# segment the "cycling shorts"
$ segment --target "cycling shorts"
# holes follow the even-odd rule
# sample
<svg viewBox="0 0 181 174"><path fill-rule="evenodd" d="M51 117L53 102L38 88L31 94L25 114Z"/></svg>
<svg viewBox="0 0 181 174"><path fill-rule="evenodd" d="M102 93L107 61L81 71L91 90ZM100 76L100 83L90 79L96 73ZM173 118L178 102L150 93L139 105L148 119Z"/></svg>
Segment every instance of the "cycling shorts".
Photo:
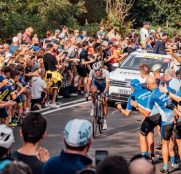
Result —
<svg viewBox="0 0 181 174"><path fill-rule="evenodd" d="M7 114L6 108L0 108L0 118L4 118L8 117L8 112Z"/></svg>
<svg viewBox="0 0 181 174"><path fill-rule="evenodd" d="M140 133L145 136L147 136L156 126L160 124L161 118L160 114L155 114L157 115L153 115L144 119L144 121L142 123Z"/></svg>
<svg viewBox="0 0 181 174"><path fill-rule="evenodd" d="M98 90L102 93L103 93L106 87L106 83L99 83L98 81L94 80L93 81L92 85L95 86L96 86L97 90Z"/></svg>
<svg viewBox="0 0 181 174"><path fill-rule="evenodd" d="M161 125L161 136L163 139L168 141L168 139L169 141L171 137L173 132L174 124L173 123L169 124Z"/></svg>
<svg viewBox="0 0 181 174"><path fill-rule="evenodd" d="M176 127L176 139L181 139L181 122L177 122Z"/></svg>

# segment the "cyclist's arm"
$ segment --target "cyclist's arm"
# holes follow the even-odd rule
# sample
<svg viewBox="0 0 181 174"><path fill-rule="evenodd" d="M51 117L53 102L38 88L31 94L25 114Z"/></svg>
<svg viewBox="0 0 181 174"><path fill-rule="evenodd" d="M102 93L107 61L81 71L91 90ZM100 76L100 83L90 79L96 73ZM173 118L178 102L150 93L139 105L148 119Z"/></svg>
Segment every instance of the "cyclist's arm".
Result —
<svg viewBox="0 0 181 174"><path fill-rule="evenodd" d="M106 75L105 74L106 78L105 80L106 82L106 86L104 92L105 93L107 93L109 91L110 81L110 75L108 71L107 70L105 71Z"/></svg>

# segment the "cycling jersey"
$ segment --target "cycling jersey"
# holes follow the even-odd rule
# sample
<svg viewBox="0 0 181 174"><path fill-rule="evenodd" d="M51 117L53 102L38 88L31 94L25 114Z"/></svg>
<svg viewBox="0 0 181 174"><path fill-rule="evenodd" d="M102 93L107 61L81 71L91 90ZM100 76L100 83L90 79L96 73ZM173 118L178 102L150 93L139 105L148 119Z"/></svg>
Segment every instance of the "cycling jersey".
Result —
<svg viewBox="0 0 181 174"><path fill-rule="evenodd" d="M15 86L11 83L7 84L7 85L2 87L0 90L0 100L1 100L5 101L7 97L11 94L14 94Z"/></svg>
<svg viewBox="0 0 181 174"><path fill-rule="evenodd" d="M174 114L172 110L167 108L166 109L166 105L167 105L171 104L171 100L169 96L168 95L164 93L159 91L159 88L157 88L153 90L150 97L148 101L148 106L146 107L150 110L152 110L155 105L158 109L161 116L162 122L165 122L162 124L170 124L172 123L174 118Z"/></svg>
<svg viewBox="0 0 181 174"><path fill-rule="evenodd" d="M127 108L129 110L133 110L133 107L131 105L131 99L134 95L135 99L135 101L138 103L138 107L139 106L146 110L150 110L147 107L148 99L149 99L151 95L151 91L147 90L149 89L140 88L139 90L134 91L128 99ZM154 115L158 113L158 111L156 107L153 107L151 112L150 115L150 116Z"/></svg>
<svg viewBox="0 0 181 174"><path fill-rule="evenodd" d="M91 81L96 81L98 83L102 84L107 82L108 80L109 82L110 77L109 73L106 69L102 69L102 74L99 76L96 75L95 70L91 70L89 74L89 79L93 80Z"/></svg>

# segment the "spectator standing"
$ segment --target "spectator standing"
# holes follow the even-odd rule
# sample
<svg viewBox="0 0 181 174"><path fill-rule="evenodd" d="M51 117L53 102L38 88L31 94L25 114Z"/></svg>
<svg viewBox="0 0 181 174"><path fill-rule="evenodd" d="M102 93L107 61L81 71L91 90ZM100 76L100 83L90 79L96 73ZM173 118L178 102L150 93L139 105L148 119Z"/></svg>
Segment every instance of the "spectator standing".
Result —
<svg viewBox="0 0 181 174"><path fill-rule="evenodd" d="M155 43L154 51L152 51L156 54L166 54L166 46L165 45L168 39L168 37L167 33L163 33L162 36L161 40L157 40Z"/></svg>
<svg viewBox="0 0 181 174"><path fill-rule="evenodd" d="M12 44L9 49L10 54L14 54L14 52L20 48L19 43L19 38L17 37L13 37L12 42Z"/></svg>
<svg viewBox="0 0 181 174"><path fill-rule="evenodd" d="M39 113L29 113L23 120L21 128L20 135L23 139L24 142L22 146L12 154L13 157L19 161L21 161L29 165L33 172L33 174L41 174L44 163L42 162L43 161L47 161L49 157L49 155L48 151L43 148L39 148L40 145L45 136L46 126L47 128L47 122L45 118ZM39 156L39 160L37 156L37 151ZM40 158L42 160L40 162Z"/></svg>
<svg viewBox="0 0 181 174"><path fill-rule="evenodd" d="M145 22L144 21L143 26L140 31L140 34L141 42L145 42L144 43L148 41L149 39L149 33L150 23L149 22Z"/></svg>
<svg viewBox="0 0 181 174"><path fill-rule="evenodd" d="M23 35L22 42L22 43L27 44L31 44L31 35L33 32L33 28L32 27L28 27L25 31Z"/></svg>
<svg viewBox="0 0 181 174"><path fill-rule="evenodd" d="M87 157L87 154L89 150L91 143L92 130L92 126L90 122L86 120L75 119L70 121L66 124L64 131L64 141L66 148L65 150L62 150L61 154L58 156L53 157L49 159L47 163L45 165L43 170L43 174L61 174L59 173L66 174L76 174L77 171L81 170L89 165L91 165L92 161L91 159Z"/></svg>

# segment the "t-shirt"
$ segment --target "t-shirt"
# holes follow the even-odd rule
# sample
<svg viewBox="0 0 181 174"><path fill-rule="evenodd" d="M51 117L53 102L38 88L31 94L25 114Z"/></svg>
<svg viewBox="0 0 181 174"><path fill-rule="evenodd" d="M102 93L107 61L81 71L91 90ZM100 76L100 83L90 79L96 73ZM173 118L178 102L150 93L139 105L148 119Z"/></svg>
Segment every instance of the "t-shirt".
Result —
<svg viewBox="0 0 181 174"><path fill-rule="evenodd" d="M42 174L42 170L44 165L44 163L39 160L36 156L30 155L25 155L20 153L16 151L12 154L13 157L19 161L21 161L28 165L30 165L28 166L32 169L33 173L34 174Z"/></svg>
<svg viewBox="0 0 181 174"><path fill-rule="evenodd" d="M15 54L13 53L21 47L17 45L15 46L16 45L11 45L9 49L9 51L11 54Z"/></svg>
<svg viewBox="0 0 181 174"><path fill-rule="evenodd" d="M50 53L46 53L43 58L44 66L46 71L50 70L51 71L56 71L57 70L56 66L58 63L55 56Z"/></svg>
<svg viewBox="0 0 181 174"><path fill-rule="evenodd" d="M141 28L140 33L141 41L144 41L145 43L145 38L150 36L149 35L149 34L147 29L143 28Z"/></svg>
<svg viewBox="0 0 181 174"><path fill-rule="evenodd" d="M7 97L11 94L14 94L15 92L14 93L15 89L15 84L11 82L13 81L9 80L8 84L4 86L1 88L0 89L0 100L5 101L6 101ZM0 82L2 79L1 78L3 78L1 75L0 79L1 79Z"/></svg>
<svg viewBox="0 0 181 174"><path fill-rule="evenodd" d="M174 78L171 78L173 79L169 82L168 86L174 90L176 94L180 89L181 85L181 83L178 79Z"/></svg>
<svg viewBox="0 0 181 174"><path fill-rule="evenodd" d="M41 94L46 87L46 85L45 81L40 78L42 77L34 77L32 78L31 91L32 99L40 99L41 98Z"/></svg>
<svg viewBox="0 0 181 174"><path fill-rule="evenodd" d="M131 104L131 97L133 96L135 97L135 101L139 104L137 105L141 107L144 109L149 111L149 109L147 107L148 99L149 99L151 95L151 91L150 91L147 89L141 88L143 89L141 89L134 91L128 99L127 108L129 110L133 110L133 106ZM152 112L151 110L150 116L154 116L152 115L158 114L158 111L156 107L153 107Z"/></svg>
<svg viewBox="0 0 181 174"><path fill-rule="evenodd" d="M60 155L61 156L56 156L49 159L47 163L45 165L43 169L43 173L41 174L75 174L79 171L85 168L89 165L91 165L92 161L92 160L85 156L77 154L73 154L67 153L63 151L62 151Z"/></svg>
<svg viewBox="0 0 181 174"><path fill-rule="evenodd" d="M162 122L165 122L163 123L168 124L173 123L174 115L173 110L166 108L166 106L171 104L172 101L171 101L170 97L166 94L162 92L160 92L159 88L157 88L153 90L150 97L148 101L148 105L147 108L151 110L152 110L155 105L158 109L161 116Z"/></svg>

